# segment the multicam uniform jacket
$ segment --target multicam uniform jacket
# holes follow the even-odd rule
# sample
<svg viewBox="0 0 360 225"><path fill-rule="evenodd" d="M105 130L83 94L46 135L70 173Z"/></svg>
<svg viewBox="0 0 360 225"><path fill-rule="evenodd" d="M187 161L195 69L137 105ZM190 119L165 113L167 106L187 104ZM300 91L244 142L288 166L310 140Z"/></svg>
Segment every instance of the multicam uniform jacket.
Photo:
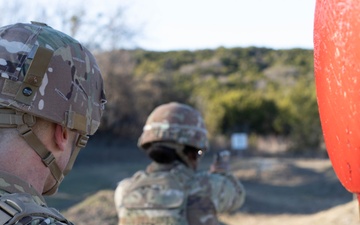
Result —
<svg viewBox="0 0 360 225"><path fill-rule="evenodd" d="M241 183L234 178L231 174L222 174L203 172L197 173L182 164L178 162L170 165L158 164L154 162L148 166L147 171L140 171L134 174L133 177L122 180L118 185L116 189L114 198L119 220L119 225L143 225L156 224L160 225L164 224L169 225L185 224L196 225L213 225L218 224L217 213L236 211L244 202L245 196L245 191Z"/></svg>
<svg viewBox="0 0 360 225"><path fill-rule="evenodd" d="M68 221L55 209L47 207L44 199L33 187L24 181L14 176L0 170L0 225L6 224L13 225L67 225L65 224L74 225Z"/></svg>

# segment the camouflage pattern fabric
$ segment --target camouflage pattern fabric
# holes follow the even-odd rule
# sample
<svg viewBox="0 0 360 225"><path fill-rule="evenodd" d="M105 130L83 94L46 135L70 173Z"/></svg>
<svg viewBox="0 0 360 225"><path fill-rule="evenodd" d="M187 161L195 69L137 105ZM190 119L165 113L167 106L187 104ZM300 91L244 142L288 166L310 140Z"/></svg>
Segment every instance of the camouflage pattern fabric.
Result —
<svg viewBox="0 0 360 225"><path fill-rule="evenodd" d="M172 102L158 106L153 111L149 116L143 129L143 132L138 141L139 147L143 148L146 144L159 141L164 141L162 142L170 141L194 147L205 151L208 147L207 131L201 114L193 108L187 105L175 102Z"/></svg>
<svg viewBox="0 0 360 225"><path fill-rule="evenodd" d="M19 23L0 28L0 104L14 109L34 115L79 131L83 134L93 135L99 126L106 101L100 70L93 55L77 41L69 36L46 25L41 23L25 24Z"/></svg>
<svg viewBox="0 0 360 225"><path fill-rule="evenodd" d="M193 225L213 225L218 224L217 213L228 212L236 210L244 203L245 193L243 186L231 174L218 174L205 172L197 173L178 162L171 165L158 164L154 162L148 166L147 171L138 171L133 177L125 179L119 183L116 189L114 198L119 220L119 225L133 225L168 224L175 225L179 224L184 225L188 224ZM175 175L176 179L169 180L169 174ZM179 184L173 184L178 182Z"/></svg>
<svg viewBox="0 0 360 225"><path fill-rule="evenodd" d="M30 185L24 181L12 175L2 171L0 171L0 225L6 224L23 225L74 225L68 221L55 209L47 207L47 206L42 196ZM7 203L11 201L11 205Z"/></svg>

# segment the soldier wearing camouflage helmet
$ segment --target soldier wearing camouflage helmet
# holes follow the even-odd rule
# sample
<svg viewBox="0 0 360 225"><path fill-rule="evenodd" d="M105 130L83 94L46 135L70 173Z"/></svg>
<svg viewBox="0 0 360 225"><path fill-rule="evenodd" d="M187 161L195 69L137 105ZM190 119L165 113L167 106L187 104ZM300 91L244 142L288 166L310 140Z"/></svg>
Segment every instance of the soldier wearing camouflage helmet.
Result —
<svg viewBox="0 0 360 225"><path fill-rule="evenodd" d="M217 213L234 211L243 205L245 197L245 191L242 185L229 171L229 152L220 152L208 172L196 172L200 155L208 149L207 132L200 114L197 110L187 105L173 102L157 106L149 116L144 127L143 132L138 141L139 145L153 161L145 171L139 171L132 176L121 181L116 188L114 198L119 220L119 225L161 224L184 225L208 225L218 224Z"/></svg>
<svg viewBox="0 0 360 225"><path fill-rule="evenodd" d="M0 224L29 224L33 225L42 224L73 224L67 220L56 210L47 206L42 195L50 195L56 193L59 185L66 174L70 171L80 149L85 147L89 135L93 135L99 126L105 103L105 97L102 78L94 56L77 41L65 34L42 23L33 22L29 24L19 23L0 27L0 173Z"/></svg>

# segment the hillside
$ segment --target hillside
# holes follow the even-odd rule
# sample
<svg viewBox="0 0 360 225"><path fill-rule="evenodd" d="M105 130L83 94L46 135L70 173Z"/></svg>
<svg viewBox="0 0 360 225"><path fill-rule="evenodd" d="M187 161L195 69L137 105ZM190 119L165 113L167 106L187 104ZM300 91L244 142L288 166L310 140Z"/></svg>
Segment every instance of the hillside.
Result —
<svg viewBox="0 0 360 225"><path fill-rule="evenodd" d="M338 181L328 159L306 159L250 157L238 158L234 157L232 164L232 169L234 173L243 183L247 191L247 197L245 205L237 212L231 215L220 215L221 223L229 225L241 224L252 225L274 225L283 220L288 225L310 224L315 225L351 225L360 223L357 206L357 202L353 200L353 196L344 189ZM124 164L121 171L121 164L95 167L92 166L92 170L97 170L99 180L113 178L109 185L93 193L84 194L83 200L62 212L71 220L79 225L85 224L90 225L94 224L115 225L117 220L115 210L113 206L113 191L117 181L127 176L139 168L144 168L145 162L132 163L131 173L123 171L131 164ZM124 173L118 174L106 172L106 166L112 171L116 168ZM210 159L205 159L202 165L204 170L209 164Z"/></svg>
<svg viewBox="0 0 360 225"><path fill-rule="evenodd" d="M252 136L250 145L255 144L258 136L274 135L288 139L292 143L288 148L294 151L302 151L319 150L323 141L317 107L313 69L313 51L306 49L297 49L279 50L255 47L239 48L219 48L211 50L155 52L140 50L115 50L98 55L99 64L104 75L104 84L108 101L99 132L106 135L113 134L117 137L136 139L140 134L145 121L150 112L158 105L173 101L177 101L191 105L202 113L211 141L217 143L218 138L228 137L232 132L245 132Z"/></svg>

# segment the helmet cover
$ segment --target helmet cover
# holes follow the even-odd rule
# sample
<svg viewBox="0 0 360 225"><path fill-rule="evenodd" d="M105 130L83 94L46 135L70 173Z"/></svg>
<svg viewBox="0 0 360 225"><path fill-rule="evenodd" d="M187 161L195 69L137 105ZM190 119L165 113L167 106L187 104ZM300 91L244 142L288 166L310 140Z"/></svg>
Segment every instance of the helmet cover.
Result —
<svg viewBox="0 0 360 225"><path fill-rule="evenodd" d="M199 112L193 108L187 105L174 102L161 105L154 109L149 116L143 129L143 132L138 141L138 146L144 148L149 143L162 141L173 142L204 150L208 148L207 130L206 130L203 119Z"/></svg>
<svg viewBox="0 0 360 225"><path fill-rule="evenodd" d="M94 134L99 125L106 101L102 78L99 68L93 55L75 39L42 23L36 23L28 24L19 23L11 25L0 27L0 105L30 114L64 126L86 135Z"/></svg>

